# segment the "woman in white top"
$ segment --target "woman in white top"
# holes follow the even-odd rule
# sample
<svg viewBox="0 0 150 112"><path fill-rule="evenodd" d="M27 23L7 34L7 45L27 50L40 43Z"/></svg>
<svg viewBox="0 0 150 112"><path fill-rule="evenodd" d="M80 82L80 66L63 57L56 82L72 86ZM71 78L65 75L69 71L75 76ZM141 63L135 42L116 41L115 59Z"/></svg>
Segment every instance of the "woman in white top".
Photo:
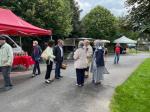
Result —
<svg viewBox="0 0 150 112"><path fill-rule="evenodd" d="M48 45L45 51L48 57L48 60L46 60L47 68L45 78L45 83L49 83L48 84L53 80L50 80L50 76L52 69L53 63L55 56L53 54L53 48L52 47L54 43L54 41L50 41L49 40Z"/></svg>
<svg viewBox="0 0 150 112"><path fill-rule="evenodd" d="M86 56L87 58L86 51L84 48L84 42L82 41L80 41L78 45L78 49L74 52L74 57L75 61L74 65L76 70L77 80L77 84L76 85L80 86L84 86L84 82L85 68L87 68L87 60Z"/></svg>

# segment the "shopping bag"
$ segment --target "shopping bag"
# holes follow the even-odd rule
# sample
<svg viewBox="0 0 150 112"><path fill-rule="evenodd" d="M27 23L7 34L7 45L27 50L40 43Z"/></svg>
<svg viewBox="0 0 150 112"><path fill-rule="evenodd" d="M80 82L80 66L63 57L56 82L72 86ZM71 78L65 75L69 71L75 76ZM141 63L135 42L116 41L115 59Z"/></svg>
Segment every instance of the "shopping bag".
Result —
<svg viewBox="0 0 150 112"><path fill-rule="evenodd" d="M65 69L64 70L67 68L67 64L62 64L61 67L61 69Z"/></svg>
<svg viewBox="0 0 150 112"><path fill-rule="evenodd" d="M47 59L48 61L48 55L46 50L45 49L41 55L41 58L46 61Z"/></svg>

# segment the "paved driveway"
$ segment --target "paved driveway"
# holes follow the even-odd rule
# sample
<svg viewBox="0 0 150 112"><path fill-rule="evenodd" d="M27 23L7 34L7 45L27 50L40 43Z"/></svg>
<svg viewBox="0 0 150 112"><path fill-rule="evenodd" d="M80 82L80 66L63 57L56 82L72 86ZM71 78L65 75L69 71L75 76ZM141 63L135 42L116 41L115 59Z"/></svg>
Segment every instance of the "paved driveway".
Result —
<svg viewBox="0 0 150 112"><path fill-rule="evenodd" d="M75 79L76 81L75 71L71 62L69 62L69 66L66 70L62 71L62 76L63 74L64 78L60 80L56 80L52 83L48 85L47 86L44 82L44 72L43 73L43 74L34 78L31 78L31 71L25 72L13 73L12 75L13 79L14 87L11 91L5 92L0 91L0 111L3 112L109 112L109 107L108 107L115 88L118 84L119 85L128 78L128 77L137 67L144 59L148 57L148 54L138 54L140 55L135 55L121 56L121 59L120 64L116 65L113 64L113 57L108 57L106 60L106 65L110 73L111 74L105 75L105 79L102 86L96 86L91 83L91 78L90 78L85 82L85 86L81 88L75 86ZM45 70L45 66L43 65L42 65L42 71L46 71ZM0 84L2 87L2 80L0 80ZM55 73L52 73L52 77L53 75Z"/></svg>

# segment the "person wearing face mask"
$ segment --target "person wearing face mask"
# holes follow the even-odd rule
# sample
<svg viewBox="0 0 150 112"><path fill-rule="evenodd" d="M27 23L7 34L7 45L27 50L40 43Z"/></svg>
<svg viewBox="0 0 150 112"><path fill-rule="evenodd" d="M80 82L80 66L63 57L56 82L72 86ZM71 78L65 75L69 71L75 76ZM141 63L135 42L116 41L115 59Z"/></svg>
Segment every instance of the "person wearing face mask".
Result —
<svg viewBox="0 0 150 112"><path fill-rule="evenodd" d="M33 70L33 74L32 77L36 77L34 76L39 75L41 74L40 65L39 64L42 51L41 47L39 46L37 41L33 41L33 48L32 57L35 62ZM36 73L36 70L38 70L38 73Z"/></svg>
<svg viewBox="0 0 150 112"><path fill-rule="evenodd" d="M91 67L91 71L93 74L93 83L96 84L101 84L101 81L105 79L104 78L103 74L108 74L109 73L105 67L104 56L104 51L103 44L99 41L101 40L95 40L94 43L95 47L94 56L93 54L93 59Z"/></svg>
<svg viewBox="0 0 150 112"><path fill-rule="evenodd" d="M13 62L13 52L12 48L9 44L8 45L6 41L7 35L0 35L0 66L1 70L4 80L5 85L4 86L4 90L7 90L5 91L12 89L12 83L10 78L10 74Z"/></svg>

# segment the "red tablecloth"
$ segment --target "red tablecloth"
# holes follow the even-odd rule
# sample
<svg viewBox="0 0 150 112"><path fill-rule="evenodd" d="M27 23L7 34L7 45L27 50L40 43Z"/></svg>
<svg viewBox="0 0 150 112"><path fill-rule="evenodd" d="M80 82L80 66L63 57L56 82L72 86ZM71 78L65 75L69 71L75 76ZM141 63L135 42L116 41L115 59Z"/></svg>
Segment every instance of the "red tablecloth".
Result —
<svg viewBox="0 0 150 112"><path fill-rule="evenodd" d="M27 68L28 68L35 63L32 58L31 56L15 56L13 62L13 66L23 65L24 66Z"/></svg>

